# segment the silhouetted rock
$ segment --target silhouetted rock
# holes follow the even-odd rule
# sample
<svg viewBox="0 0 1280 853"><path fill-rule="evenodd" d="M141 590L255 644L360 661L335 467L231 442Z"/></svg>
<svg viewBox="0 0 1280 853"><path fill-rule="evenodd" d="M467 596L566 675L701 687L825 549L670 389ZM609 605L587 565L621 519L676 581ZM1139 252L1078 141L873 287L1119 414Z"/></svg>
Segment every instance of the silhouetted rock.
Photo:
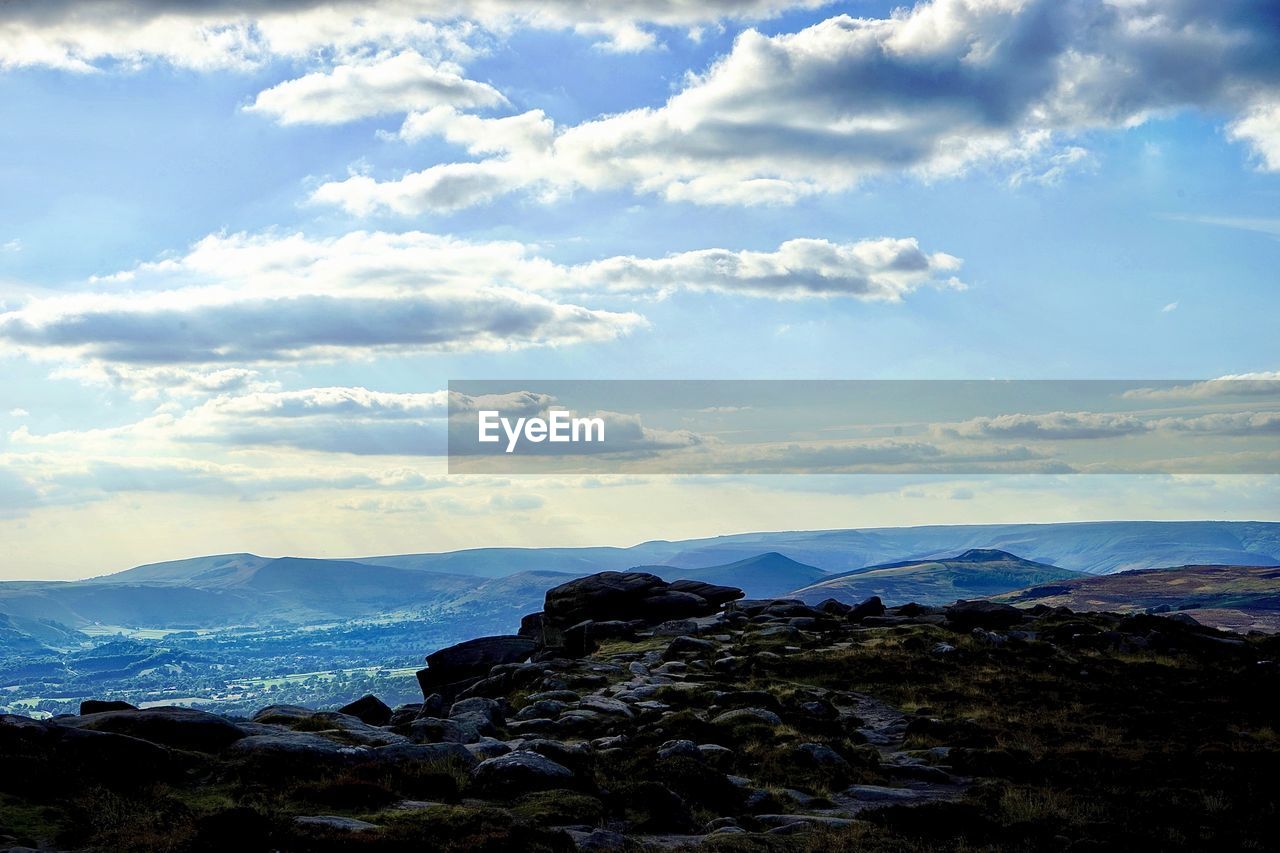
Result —
<svg viewBox="0 0 1280 853"><path fill-rule="evenodd" d="M0 715L0 791L55 795L64 793L69 786L81 784L105 784L129 786L154 783L167 777L172 765L169 751L164 747L135 737L68 726L52 720L40 721L13 715Z"/></svg>
<svg viewBox="0 0 1280 853"><path fill-rule="evenodd" d="M79 708L79 713L81 716L109 711L138 710L137 706L131 704L123 701L95 700L90 699L82 701Z"/></svg>
<svg viewBox="0 0 1280 853"><path fill-rule="evenodd" d="M356 717L370 726L384 726L390 723L392 716L392 709L375 696L367 695L340 708L338 712Z"/></svg>
<svg viewBox="0 0 1280 853"><path fill-rule="evenodd" d="M518 636L537 641L541 640L543 629L543 614L540 610L539 612L529 614L523 617L517 634Z"/></svg>
<svg viewBox="0 0 1280 853"><path fill-rule="evenodd" d="M699 597L717 607L742 598L745 594L742 590L734 587L712 584L694 580L680 579L669 584L669 589L679 592L690 593Z"/></svg>
<svg viewBox="0 0 1280 853"><path fill-rule="evenodd" d="M127 735L161 745L204 752L215 752L224 749L244 737L244 733L234 724L220 716L195 709L176 707L162 707L143 710L108 711L59 720L60 725L83 729Z"/></svg>
<svg viewBox="0 0 1280 853"><path fill-rule="evenodd" d="M879 596L873 596L850 608L846 615L848 619L855 621L859 621L868 617L879 617L885 615L885 608Z"/></svg>
<svg viewBox="0 0 1280 853"><path fill-rule="evenodd" d="M529 658L536 648L536 643L528 638L516 636L490 636L467 641L435 652L426 656L427 668L416 673L425 697L438 692L448 698L488 674L491 668L497 665L520 662Z"/></svg>
<svg viewBox="0 0 1280 853"><path fill-rule="evenodd" d="M946 620L957 630L968 632L975 628L981 628L991 630L1005 629L1020 623L1024 616L1022 611L1012 606L988 601L962 601L945 608Z"/></svg>

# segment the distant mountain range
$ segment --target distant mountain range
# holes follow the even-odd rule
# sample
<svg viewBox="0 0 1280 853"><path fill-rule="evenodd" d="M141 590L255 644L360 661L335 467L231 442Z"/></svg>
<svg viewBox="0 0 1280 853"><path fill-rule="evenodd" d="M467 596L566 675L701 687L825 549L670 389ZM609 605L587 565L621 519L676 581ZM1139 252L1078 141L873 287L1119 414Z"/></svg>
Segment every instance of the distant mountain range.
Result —
<svg viewBox="0 0 1280 853"><path fill-rule="evenodd" d="M897 562L841 574L795 591L792 595L812 604L830 598L849 603L857 603L874 595L891 605L913 602L929 605L951 604L957 600L982 598L1051 581L1067 581L1087 576L1078 572L1023 559L1007 552L991 549L972 549L950 559Z"/></svg>
<svg viewBox="0 0 1280 853"><path fill-rule="evenodd" d="M955 599L991 596L1052 582L1080 580L1080 572L1103 574L1128 569L1187 564L1280 565L1280 524L1256 522L1101 522L1051 525L981 525L744 534L679 542L654 541L628 548L500 548L336 560L228 554L151 564L79 582L0 582L0 613L10 617L0 628L16 640L19 633L48 644L29 630L37 624L69 631L95 625L177 629L320 624L399 613L413 613L438 619L505 624L541 606L542 591L576 575L638 567L668 579L687 578L742 587L750 597L774 597L794 593L807 600L860 600L874 593L889 602L947 603Z"/></svg>
<svg viewBox="0 0 1280 853"><path fill-rule="evenodd" d="M1185 611L1201 623L1243 631L1252 630L1280 631L1280 568L1213 565L1188 565L1177 567L1134 571L1099 577L1080 577L998 595L995 600L1022 606L1038 604L1065 606L1077 611L1107 611L1128 612L1155 609Z"/></svg>
<svg viewBox="0 0 1280 853"><path fill-rule="evenodd" d="M1117 521L1050 524L963 525L749 533L680 541L651 541L627 548L487 548L439 553L353 558L356 562L493 577L529 570L585 573L644 565L666 565L690 569L722 566L772 551L830 573L840 573L894 561L940 558L979 548L1003 550L1036 562L1093 574L1188 564L1262 565L1280 564L1280 522Z"/></svg>
<svg viewBox="0 0 1280 853"><path fill-rule="evenodd" d="M249 555L231 555L140 567L111 577L74 582L0 584L0 612L18 618L51 620L74 629L96 624L137 627L193 628L232 627L244 625L321 623L434 605L475 589L479 581L469 576L408 570L346 561L293 558L268 559Z"/></svg>

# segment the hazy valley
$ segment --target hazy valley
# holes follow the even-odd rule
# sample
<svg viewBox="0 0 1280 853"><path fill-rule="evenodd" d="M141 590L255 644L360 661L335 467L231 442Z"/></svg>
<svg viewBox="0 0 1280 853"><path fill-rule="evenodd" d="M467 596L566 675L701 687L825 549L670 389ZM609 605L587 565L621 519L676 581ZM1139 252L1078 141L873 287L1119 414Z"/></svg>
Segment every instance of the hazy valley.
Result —
<svg viewBox="0 0 1280 853"><path fill-rule="evenodd" d="M46 713L66 712L88 697L245 710L273 701L335 706L365 692L377 692L394 699L416 695L412 672L426 652L482 634L502 634L540 606L546 590L578 575L637 567L671 580L682 578L740 587L752 598L796 597L812 605L830 597L851 604L876 595L889 604L943 605L959 599L1004 596L1004 600L1109 610L1200 609L1204 621L1243 629L1275 626L1276 580L1263 569L1194 571L1195 583L1183 579L1190 570L1166 568L1196 563L1262 567L1280 565L1280 523L1118 523L972 526L745 534L682 542L652 541L629 548L488 549L333 560L230 554L151 564L78 582L0 582L0 710Z"/></svg>

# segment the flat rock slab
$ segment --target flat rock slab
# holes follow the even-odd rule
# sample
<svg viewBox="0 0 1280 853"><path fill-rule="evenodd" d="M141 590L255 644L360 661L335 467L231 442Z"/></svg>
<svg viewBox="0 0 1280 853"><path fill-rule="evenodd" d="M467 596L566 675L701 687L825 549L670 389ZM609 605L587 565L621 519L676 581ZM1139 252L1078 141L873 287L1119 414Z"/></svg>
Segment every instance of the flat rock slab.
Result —
<svg viewBox="0 0 1280 853"><path fill-rule="evenodd" d="M320 815L316 816L300 816L294 818L294 825L311 829L330 831L362 833L376 830L380 828L378 825L353 818L329 815Z"/></svg>

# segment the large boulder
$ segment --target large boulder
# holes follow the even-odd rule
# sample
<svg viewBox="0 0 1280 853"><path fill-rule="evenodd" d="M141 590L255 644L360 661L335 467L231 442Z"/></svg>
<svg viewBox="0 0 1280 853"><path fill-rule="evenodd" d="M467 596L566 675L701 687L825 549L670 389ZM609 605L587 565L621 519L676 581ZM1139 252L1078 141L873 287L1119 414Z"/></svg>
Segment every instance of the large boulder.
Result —
<svg viewBox="0 0 1280 853"><path fill-rule="evenodd" d="M61 725L80 729L126 735L165 746L202 752L219 752L245 736L240 728L225 718L207 712L181 707L159 707L142 710L127 710L107 711L58 720Z"/></svg>
<svg viewBox="0 0 1280 853"><path fill-rule="evenodd" d="M174 768L169 750L147 741L124 735L65 726L54 720L37 720L14 715L0 715L0 791L24 794L65 796L69 789L82 784L119 785L152 784L167 777Z"/></svg>
<svg viewBox="0 0 1280 853"><path fill-rule="evenodd" d="M520 750L480 762L471 772L473 782L479 790L491 796L508 797L534 791L548 790L568 787L573 782L574 774L569 769L536 752Z"/></svg>
<svg viewBox="0 0 1280 853"><path fill-rule="evenodd" d="M879 596L872 596L849 609L845 615L852 621L860 621L863 619L871 617L880 617L884 615L886 610Z"/></svg>
<svg viewBox="0 0 1280 853"><path fill-rule="evenodd" d="M945 608L946 619L950 626L962 632L968 632L975 628L994 630L1006 629L1022 622L1025 613L1016 607L994 602L977 600L973 601L961 600Z"/></svg>
<svg viewBox="0 0 1280 853"><path fill-rule="evenodd" d="M340 708L338 712L356 717L366 724L373 726L384 726L389 724L393 713L391 708L375 696L367 695Z"/></svg>
<svg viewBox="0 0 1280 853"><path fill-rule="evenodd" d="M426 657L427 668L416 673L425 697L438 692L447 698L451 698L488 674L494 666L521 662L529 658L538 647L535 641L525 637L507 635L476 638L435 652Z"/></svg>

